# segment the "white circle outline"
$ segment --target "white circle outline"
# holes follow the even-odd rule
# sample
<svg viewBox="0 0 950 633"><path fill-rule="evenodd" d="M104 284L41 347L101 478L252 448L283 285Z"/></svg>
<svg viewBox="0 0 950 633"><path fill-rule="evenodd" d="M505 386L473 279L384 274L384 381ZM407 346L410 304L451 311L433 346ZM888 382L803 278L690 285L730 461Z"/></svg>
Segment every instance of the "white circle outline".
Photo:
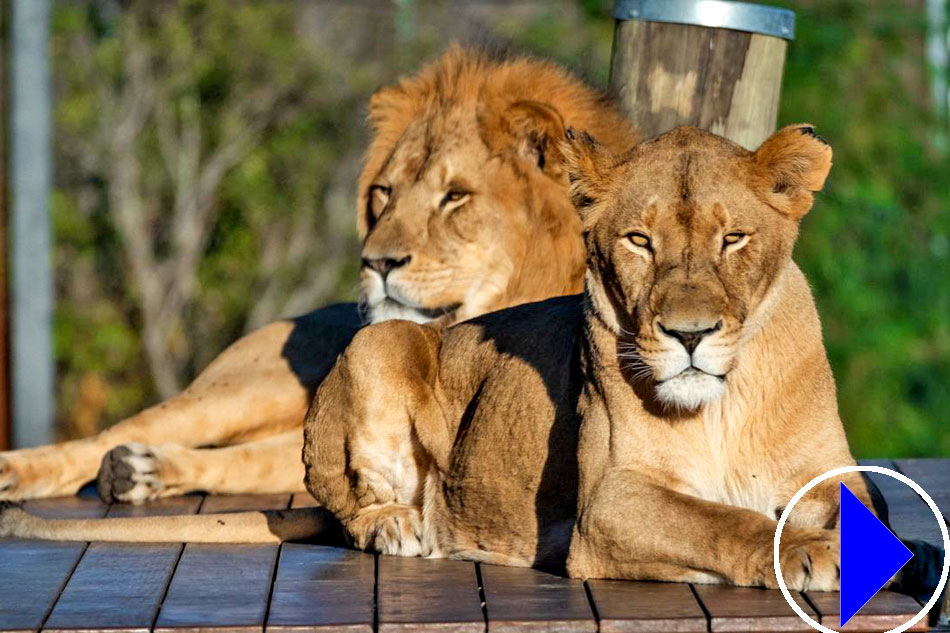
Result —
<svg viewBox="0 0 950 633"><path fill-rule="evenodd" d="M794 495L780 517L774 536L773 563L779 587L785 599L798 616L813 628L824 633L838 633L814 620L804 612L792 598L782 576L779 560L780 539L784 526L792 508L810 490L823 481L844 474L854 472L872 472L888 476L898 480L910 487L925 500L937 519L942 535L945 554L943 567L939 583L932 597L912 619L886 632L887 633L902 633L920 621L937 603L947 582L950 565L950 536L945 522L939 509L931 497L915 482L899 472L877 466L847 466L828 471L814 478Z"/></svg>

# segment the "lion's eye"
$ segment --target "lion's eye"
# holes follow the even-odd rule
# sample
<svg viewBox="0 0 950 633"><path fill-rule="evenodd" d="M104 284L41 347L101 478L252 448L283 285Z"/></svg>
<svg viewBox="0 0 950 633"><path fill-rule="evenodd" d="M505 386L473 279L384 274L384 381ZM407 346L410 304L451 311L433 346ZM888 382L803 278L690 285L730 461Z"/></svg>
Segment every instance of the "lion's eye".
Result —
<svg viewBox="0 0 950 633"><path fill-rule="evenodd" d="M466 191L454 189L447 192L439 205L445 207L446 205L463 202L465 200L469 197L470 193Z"/></svg>
<svg viewBox="0 0 950 633"><path fill-rule="evenodd" d="M647 235L637 232L632 232L626 236L628 241L635 246L649 250L652 250L651 241Z"/></svg>
<svg viewBox="0 0 950 633"><path fill-rule="evenodd" d="M735 232L731 232L723 236L723 249L744 244L747 241L748 235L742 232L737 231Z"/></svg>
<svg viewBox="0 0 950 633"><path fill-rule="evenodd" d="M382 213L389 201L391 194L391 188L383 185L374 185L370 187L368 203L372 214L377 217Z"/></svg>

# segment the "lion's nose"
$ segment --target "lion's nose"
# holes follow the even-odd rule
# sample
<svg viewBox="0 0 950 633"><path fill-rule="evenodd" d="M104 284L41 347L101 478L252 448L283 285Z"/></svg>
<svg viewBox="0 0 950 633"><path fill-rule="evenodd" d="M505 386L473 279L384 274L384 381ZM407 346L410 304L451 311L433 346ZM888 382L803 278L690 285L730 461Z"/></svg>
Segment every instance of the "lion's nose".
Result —
<svg viewBox="0 0 950 633"><path fill-rule="evenodd" d="M684 347L691 356L703 338L721 329L723 321L719 320L712 327L690 331L684 330L670 329L666 327L661 323L658 324L661 331L665 334L678 340Z"/></svg>
<svg viewBox="0 0 950 633"><path fill-rule="evenodd" d="M393 269L406 265L410 262L411 256L408 255L401 258L362 258L362 265L378 272L384 280Z"/></svg>

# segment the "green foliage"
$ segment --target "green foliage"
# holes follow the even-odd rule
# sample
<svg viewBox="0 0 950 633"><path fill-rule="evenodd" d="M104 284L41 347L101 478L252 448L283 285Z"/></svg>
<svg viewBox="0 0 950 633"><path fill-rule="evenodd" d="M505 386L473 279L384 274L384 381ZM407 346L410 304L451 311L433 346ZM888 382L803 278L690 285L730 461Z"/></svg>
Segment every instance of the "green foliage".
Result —
<svg viewBox="0 0 950 633"><path fill-rule="evenodd" d="M353 299L357 260L351 203L366 133L361 120L364 102L376 87L432 58L450 41L481 33L557 59L602 86L606 85L613 31L609 0L520 3L445 3L407 0L371 6L325 3L180 1L176 3L127 3L91 0L55 4L53 51L58 103L56 110L57 192L53 201L57 278L56 347L60 378L59 408L66 434L86 434L159 398L143 337L141 285L130 272L126 246L110 208L109 138L130 49L123 38L132 24L179 122L195 107L200 108L203 154L239 131L241 121L228 106L230 96L251 95L263 84L281 90L283 109L221 181L215 196L215 217L196 271L199 292L169 334L169 345L185 350L180 379L186 380L243 331L279 314L304 311L334 298ZM796 257L811 281L823 319L826 342L839 387L840 406L855 453L860 457L950 455L950 436L943 421L950 408L950 166L947 120L936 120L928 86L923 12L882 0L807 0L783 3L798 12L798 36L789 49L779 123L811 121L835 148L835 165L825 191L804 223ZM144 126L133 156L143 167L142 187L151 213L152 244L158 256L170 254L167 211L174 205L175 178L162 159L155 121ZM330 279L313 281L329 269Z"/></svg>
<svg viewBox="0 0 950 633"><path fill-rule="evenodd" d="M825 339L839 388L840 408L854 452L861 457L950 455L950 436L945 423L950 404L950 156L947 151L947 120L937 121L929 98L928 71L923 53L924 15L890 3L822 0L798 8L798 32L787 61L780 117L782 124L808 119L832 144L835 154L831 175L811 214L804 220L796 257L812 284L824 325Z"/></svg>

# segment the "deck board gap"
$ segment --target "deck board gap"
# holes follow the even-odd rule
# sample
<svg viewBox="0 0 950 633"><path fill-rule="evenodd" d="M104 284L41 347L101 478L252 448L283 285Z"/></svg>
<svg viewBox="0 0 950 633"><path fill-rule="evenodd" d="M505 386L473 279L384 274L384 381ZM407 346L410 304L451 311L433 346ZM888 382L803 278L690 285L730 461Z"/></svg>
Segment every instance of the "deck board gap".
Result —
<svg viewBox="0 0 950 633"><path fill-rule="evenodd" d="M693 583L688 583L688 586L696 601L703 613L706 620L706 628L708 633L711 633L712 623L712 617L710 612L700 597Z"/></svg>
<svg viewBox="0 0 950 633"><path fill-rule="evenodd" d="M37 628L40 632L44 630L48 621L75 572L84 558L90 546L90 542L86 542L83 546L82 550L69 572L65 577L58 590L56 597L51 602ZM105 510L101 516L103 517L107 516L112 507L111 503Z"/></svg>
<svg viewBox="0 0 950 633"><path fill-rule="evenodd" d="M825 615L819 607L817 603L813 601L807 592L799 592L802 598L814 611L818 615L817 619L819 623L824 624Z"/></svg>
<svg viewBox="0 0 950 633"><path fill-rule="evenodd" d="M600 632L601 619L588 582L586 579L583 583L585 594L587 598L590 609L596 624L597 631Z"/></svg>
<svg viewBox="0 0 950 633"><path fill-rule="evenodd" d="M179 548L178 555L174 563L155 612L149 631L154 631L156 627L170 587L177 571L185 549L185 543L182 543ZM200 514L202 508L208 496L203 494L195 510L195 514Z"/></svg>
<svg viewBox="0 0 950 633"><path fill-rule="evenodd" d="M262 631L266 631L269 621L274 595L278 570L284 546L283 542L278 544L276 555L272 566L269 584L269 590L265 606L262 627ZM285 509L289 509L293 507L294 494L290 494Z"/></svg>
<svg viewBox="0 0 950 633"><path fill-rule="evenodd" d="M475 565L476 580L482 612L485 623L486 631L489 629L488 618L487 599L485 594L483 578L482 577L481 564L476 562Z"/></svg>
<svg viewBox="0 0 950 633"><path fill-rule="evenodd" d="M379 622L380 618L379 613L379 587L380 565L379 563L380 555L377 551L374 555L374 586L373 609L373 629L374 633L378 633L379 629Z"/></svg>

